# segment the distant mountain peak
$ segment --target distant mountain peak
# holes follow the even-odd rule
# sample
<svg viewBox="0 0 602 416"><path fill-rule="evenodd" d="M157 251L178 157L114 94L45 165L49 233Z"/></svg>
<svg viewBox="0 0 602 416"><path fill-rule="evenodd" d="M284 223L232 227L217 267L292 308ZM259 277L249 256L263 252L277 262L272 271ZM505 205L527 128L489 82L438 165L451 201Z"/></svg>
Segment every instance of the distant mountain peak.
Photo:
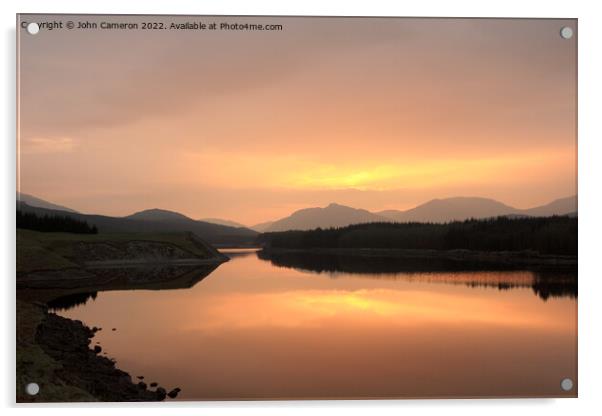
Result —
<svg viewBox="0 0 602 416"><path fill-rule="evenodd" d="M547 204L525 210L523 210L524 213L531 216L544 216L557 215L572 214L577 212L577 195L561 198L554 200Z"/></svg>
<svg viewBox="0 0 602 416"><path fill-rule="evenodd" d="M66 207L61 205L55 204L32 195L19 192L16 192L16 198L18 203L24 203L32 207L64 211L73 213L77 213L77 211Z"/></svg>
<svg viewBox="0 0 602 416"><path fill-rule="evenodd" d="M267 232L293 230L308 230L318 228L343 227L352 224L387 221L386 218L363 209L358 209L332 202L325 207L316 207L300 209L294 212L287 217L281 219L267 224L263 227L262 231Z"/></svg>
<svg viewBox="0 0 602 416"><path fill-rule="evenodd" d="M125 218L152 221L175 220L192 220L192 219L180 213L173 211L163 209L155 208L140 211L135 213L125 217Z"/></svg>
<svg viewBox="0 0 602 416"><path fill-rule="evenodd" d="M414 221L419 222L444 222L474 218L488 218L500 216L538 216L565 215L576 211L576 197L563 198L555 200L548 204L530 209L518 209L493 199L484 197L474 197L458 196L460 197L440 198L434 199L405 211L391 210L383 211L376 213L398 222Z"/></svg>

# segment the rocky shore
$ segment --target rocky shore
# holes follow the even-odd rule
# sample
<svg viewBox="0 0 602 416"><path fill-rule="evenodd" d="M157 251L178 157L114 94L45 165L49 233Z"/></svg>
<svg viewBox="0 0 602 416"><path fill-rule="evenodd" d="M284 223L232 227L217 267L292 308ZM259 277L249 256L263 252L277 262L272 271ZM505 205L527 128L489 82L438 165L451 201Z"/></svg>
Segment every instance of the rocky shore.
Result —
<svg viewBox="0 0 602 416"><path fill-rule="evenodd" d="M146 289L157 290L192 287L228 259L210 245L191 233L169 233L103 234L86 235L63 233L42 233L29 230L17 230L17 343L16 354L17 402L59 402L92 401L126 402L135 401L159 401L176 398L181 390L177 387L167 389L156 382L146 383L141 375L134 379L126 372L117 368L114 360L105 356L100 345L90 345L97 329L85 326L82 322L61 317L49 311L49 305L67 297L84 297L97 291ZM25 387L30 383L36 383L40 388L38 394L28 395Z"/></svg>
<svg viewBox="0 0 602 416"><path fill-rule="evenodd" d="M61 317L47 311L46 306L20 303L19 307L23 312L37 316L38 326L21 326L18 338L17 361L18 370L27 375L27 379L17 383L36 382L40 387L40 394L35 396L26 395L18 385L17 402L46 401L101 401L112 402L161 401L167 398L176 398L181 388L172 388L168 390L154 382L149 385L140 380L135 380L126 372L116 368L115 361L110 358L101 356L102 348L98 345L91 346L91 341L98 328L89 328L81 322Z"/></svg>
<svg viewBox="0 0 602 416"><path fill-rule="evenodd" d="M35 340L45 353L61 365L61 369L56 374L65 384L76 386L88 392L100 401L160 401L165 399L167 395L166 390L161 387L151 390L142 382L135 383L129 374L116 368L114 361L109 358L100 356L101 348L97 346L90 348L91 339L96 332L79 322L67 319L52 313L48 313L37 328Z"/></svg>

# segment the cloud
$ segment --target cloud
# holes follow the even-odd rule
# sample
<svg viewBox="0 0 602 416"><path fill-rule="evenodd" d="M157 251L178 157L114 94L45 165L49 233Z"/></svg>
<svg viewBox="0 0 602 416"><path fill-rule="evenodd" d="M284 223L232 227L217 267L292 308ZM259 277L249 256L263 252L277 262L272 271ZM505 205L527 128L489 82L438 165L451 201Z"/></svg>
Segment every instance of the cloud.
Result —
<svg viewBox="0 0 602 416"><path fill-rule="evenodd" d="M235 18L264 23L284 23L283 32L113 31L56 31L21 38L19 60L20 182L25 192L52 196L53 200L83 211L119 215L151 207L179 210L195 217L223 217L249 224L286 216L296 209L335 202L373 210L409 208L430 199L461 195L492 197L525 209L576 192L575 100L576 44L558 37L558 27L576 22L539 19L379 19ZM111 17L111 21L131 21L132 16ZM86 20L105 19L101 16L86 16ZM168 18L184 22L189 16Z"/></svg>
<svg viewBox="0 0 602 416"><path fill-rule="evenodd" d="M72 152L76 146L75 140L69 137L55 138L36 137L22 140L20 143L20 152L30 154L45 153L65 153Z"/></svg>

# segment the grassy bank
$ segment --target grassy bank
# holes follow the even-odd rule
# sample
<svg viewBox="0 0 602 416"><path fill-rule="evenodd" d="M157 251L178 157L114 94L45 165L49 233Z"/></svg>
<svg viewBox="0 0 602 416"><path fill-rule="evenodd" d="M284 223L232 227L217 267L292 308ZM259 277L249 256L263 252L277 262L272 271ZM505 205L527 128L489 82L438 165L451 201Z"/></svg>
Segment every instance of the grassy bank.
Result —
<svg viewBox="0 0 602 416"><path fill-rule="evenodd" d="M209 260L224 261L223 256L212 247L191 233L127 233L103 234L47 233L17 229L17 275L35 271L52 271L79 268L83 268L91 264L101 262L125 263L132 262L152 262L184 260Z"/></svg>

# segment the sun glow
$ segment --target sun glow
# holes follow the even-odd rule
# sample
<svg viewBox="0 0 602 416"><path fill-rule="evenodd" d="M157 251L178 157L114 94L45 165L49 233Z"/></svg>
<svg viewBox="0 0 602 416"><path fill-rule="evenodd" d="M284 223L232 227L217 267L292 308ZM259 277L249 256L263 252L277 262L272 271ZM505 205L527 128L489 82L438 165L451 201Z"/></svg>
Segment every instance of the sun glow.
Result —
<svg viewBox="0 0 602 416"><path fill-rule="evenodd" d="M494 299L482 299L475 297L423 291L405 291L386 289L361 289L357 290L298 290L275 293L251 294L231 294L227 297L217 296L206 300L205 306L207 313L204 319L190 322L190 330L214 331L223 328L243 328L272 327L293 328L318 327L331 320L337 321L339 325L348 325L351 321L355 325L384 325L391 326L426 325L443 322L459 324L469 322L500 326L527 327L537 327L555 325L534 314L516 313L509 311L503 303Z"/></svg>
<svg viewBox="0 0 602 416"><path fill-rule="evenodd" d="M371 158L362 158L358 155L351 159L338 157L336 153L310 155L298 155L234 153L224 154L211 152L186 154L186 163L180 168L186 170L178 177L193 178L209 185L224 187L239 186L308 190L358 189L363 190L424 189L454 183L498 183L520 182L525 177L537 177L548 173L549 166L573 163L565 156L575 150L562 148L521 154L502 154L473 157L397 157L393 160L386 152ZM221 164L224 159L229 159L228 165Z"/></svg>

